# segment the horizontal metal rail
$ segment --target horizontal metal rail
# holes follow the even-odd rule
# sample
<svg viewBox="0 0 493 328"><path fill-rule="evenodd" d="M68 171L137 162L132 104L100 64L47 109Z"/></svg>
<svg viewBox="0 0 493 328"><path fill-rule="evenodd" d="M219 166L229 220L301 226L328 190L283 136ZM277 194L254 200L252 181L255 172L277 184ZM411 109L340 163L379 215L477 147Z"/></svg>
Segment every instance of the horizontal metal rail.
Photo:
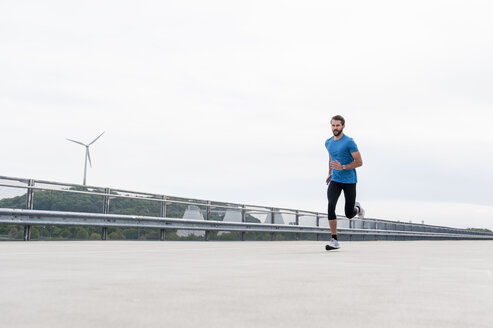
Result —
<svg viewBox="0 0 493 328"><path fill-rule="evenodd" d="M89 195L113 198L134 199L162 203L170 203L186 205L193 205L201 207L219 208L236 210L240 211L243 209L240 204L231 206L212 204L202 203L198 203L191 201L180 201L167 198L165 199L147 198L115 194L108 194L101 192L97 192L76 190L62 189L63 190L44 187L28 186L19 186L3 184L0 184L0 187L7 187L12 188L45 191L49 191L67 193ZM277 208L273 209L257 209L261 206L248 205L244 208L250 212L248 213L266 214L270 213L281 214L288 214L295 215L296 210L281 211ZM298 214L305 216L316 216L318 213L308 211L300 210ZM327 214L319 214L319 216L323 216L327 217ZM253 213L251 208L257 208Z"/></svg>
<svg viewBox="0 0 493 328"><path fill-rule="evenodd" d="M166 195L166 199L141 197L113 194L108 195L108 194L102 192L62 189L57 189L44 187L28 186L21 186L4 184L0 184L0 187L5 187L21 189L29 189L43 191L68 192L78 194L82 194L104 196L108 196L112 198L122 198L144 200L182 204L188 205L207 206L209 200L197 199ZM267 213L276 212L274 213L289 214L294 214L297 210L301 213L310 214L314 216L318 215L327 217L327 214L315 212L314 211L290 209L277 207L273 210L266 206L234 203L225 201L212 201L215 203L229 204L229 206L221 205L214 205L214 207L220 207L228 209L239 209L243 206L249 209L261 209L260 212ZM77 185L79 184L66 184L58 182L53 182L42 180L33 180L35 183L87 189L95 189L104 190L104 187ZM161 197L164 195L153 194L141 192L110 188L110 191L154 197ZM0 180L8 180L26 183L30 179L15 178L3 176L0 176ZM180 201L175 199L186 199L189 201ZM281 211L289 211L287 212L279 212Z"/></svg>
<svg viewBox="0 0 493 328"><path fill-rule="evenodd" d="M174 218L165 218L141 216L87 213L32 210L16 209L6 209L0 208L0 224L19 225L43 225L66 226L86 226L132 228L145 228L212 231L249 232L292 233L330 234L330 228L321 227L288 225L249 223L243 223L216 221L189 220ZM421 239L437 238L456 239L493 239L493 234L489 236L481 236L456 233L445 233L410 231L387 230L377 229L358 229L340 228L339 234L344 235L398 236L405 237L413 237Z"/></svg>

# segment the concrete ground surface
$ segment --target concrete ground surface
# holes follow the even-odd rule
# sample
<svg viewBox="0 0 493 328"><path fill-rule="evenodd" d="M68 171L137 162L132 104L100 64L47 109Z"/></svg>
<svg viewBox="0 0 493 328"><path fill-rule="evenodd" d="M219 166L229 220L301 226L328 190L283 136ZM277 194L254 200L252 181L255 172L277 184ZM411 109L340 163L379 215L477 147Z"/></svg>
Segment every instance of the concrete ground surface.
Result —
<svg viewBox="0 0 493 328"><path fill-rule="evenodd" d="M304 241L259 242L89 241L37 241L33 242L0 242L0 326L6 327L328 327L493 327L493 241L389 241L343 242L341 250L326 252L324 242Z"/></svg>

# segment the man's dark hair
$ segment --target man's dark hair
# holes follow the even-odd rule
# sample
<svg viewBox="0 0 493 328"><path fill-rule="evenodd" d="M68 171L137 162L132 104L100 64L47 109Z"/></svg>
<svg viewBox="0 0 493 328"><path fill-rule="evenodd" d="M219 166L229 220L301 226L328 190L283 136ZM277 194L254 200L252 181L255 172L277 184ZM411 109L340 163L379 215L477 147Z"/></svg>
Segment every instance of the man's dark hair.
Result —
<svg viewBox="0 0 493 328"><path fill-rule="evenodd" d="M337 116L333 116L331 120L332 123L332 120L336 120L341 121L342 125L345 125L345 119L340 115L335 115Z"/></svg>

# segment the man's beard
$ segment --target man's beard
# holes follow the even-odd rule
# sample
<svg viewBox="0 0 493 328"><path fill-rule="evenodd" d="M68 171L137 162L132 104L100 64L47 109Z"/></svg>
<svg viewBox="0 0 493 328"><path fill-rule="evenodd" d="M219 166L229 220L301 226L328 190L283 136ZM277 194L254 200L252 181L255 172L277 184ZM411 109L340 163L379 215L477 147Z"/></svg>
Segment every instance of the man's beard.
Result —
<svg viewBox="0 0 493 328"><path fill-rule="evenodd" d="M341 134L342 130L333 130L334 137L335 136L339 136Z"/></svg>

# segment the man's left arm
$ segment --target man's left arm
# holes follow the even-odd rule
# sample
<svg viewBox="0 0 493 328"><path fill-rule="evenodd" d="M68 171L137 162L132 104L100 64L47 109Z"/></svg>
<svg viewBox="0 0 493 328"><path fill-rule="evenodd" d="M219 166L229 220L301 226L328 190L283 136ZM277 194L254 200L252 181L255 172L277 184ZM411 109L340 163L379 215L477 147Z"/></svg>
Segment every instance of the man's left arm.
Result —
<svg viewBox="0 0 493 328"><path fill-rule="evenodd" d="M362 166L363 164L362 158L360 152L358 151L351 153L352 157L353 157L354 161L346 165L346 169L354 169Z"/></svg>
<svg viewBox="0 0 493 328"><path fill-rule="evenodd" d="M332 167L337 170L341 170L346 169L346 170L353 169L360 167L363 165L362 159L361 155L359 151L358 151L351 153L352 157L353 157L354 161L345 165L344 169L342 164L338 161L330 162L332 163Z"/></svg>

